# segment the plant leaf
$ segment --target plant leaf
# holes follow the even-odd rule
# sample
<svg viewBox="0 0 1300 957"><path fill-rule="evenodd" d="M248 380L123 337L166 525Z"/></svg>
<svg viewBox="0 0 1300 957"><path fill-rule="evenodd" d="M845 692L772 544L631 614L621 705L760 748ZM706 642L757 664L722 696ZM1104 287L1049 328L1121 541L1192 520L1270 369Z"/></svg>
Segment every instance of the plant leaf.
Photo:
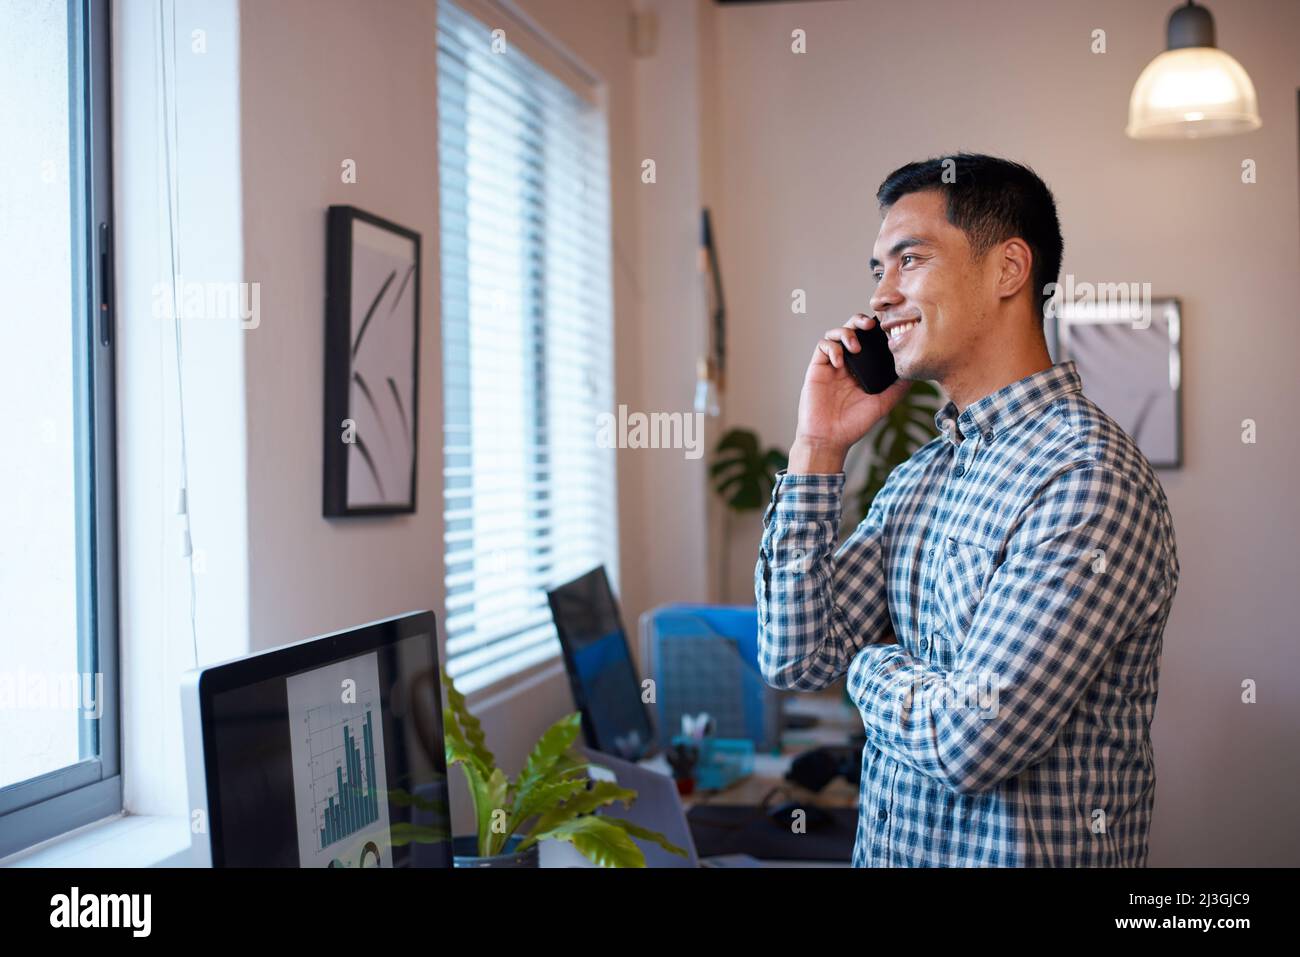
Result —
<svg viewBox="0 0 1300 957"><path fill-rule="evenodd" d="M472 766L482 780L486 780L491 772L491 766L485 765L463 737L453 721L448 716L444 723L444 748L446 760L448 764L460 763L467 766Z"/></svg>
<svg viewBox="0 0 1300 957"><path fill-rule="evenodd" d="M716 447L716 451L721 452L726 450L733 449L740 453L740 457L747 459L757 455L759 447L758 436L751 430L739 428L732 428L719 441Z"/></svg>
<svg viewBox="0 0 1300 957"><path fill-rule="evenodd" d="M587 788L588 782L585 778L548 780L534 787L523 802L516 800L510 826L512 834L522 823L533 817L547 811L553 806L569 800Z"/></svg>
<svg viewBox="0 0 1300 957"><path fill-rule="evenodd" d="M439 801L400 789L393 789L381 793L390 804L397 806L411 806L436 813L445 813L447 807L446 802Z"/></svg>
<svg viewBox="0 0 1300 957"><path fill-rule="evenodd" d="M636 798L636 791L618 786L615 782L597 780L591 782L591 788L581 792L544 812L537 820L520 846L521 850L540 839L544 833L583 814L588 814L605 805L621 800L626 807Z"/></svg>
<svg viewBox="0 0 1300 957"><path fill-rule="evenodd" d="M484 766L490 768L496 765L495 757L486 745L486 738L481 725L477 718L469 711L465 698L455 687L453 681L443 665L441 672L443 685L446 690L447 706L444 710L444 719L449 708L464 738ZM444 720L445 725L451 723Z"/></svg>
<svg viewBox="0 0 1300 957"><path fill-rule="evenodd" d="M573 712L559 719L539 738L520 773L515 796L516 804L527 801L532 790L546 780L554 780L552 773L573 744L581 730L581 717L579 712ZM560 771L561 777L572 767Z"/></svg>
<svg viewBox="0 0 1300 957"><path fill-rule="evenodd" d="M499 853L512 832L508 827L503 831L493 831L492 826L493 816L499 811L505 815L508 823L510 807L507 798L509 779L500 768L493 768L483 790L483 799L476 802L480 855L491 856Z"/></svg>
<svg viewBox="0 0 1300 957"><path fill-rule="evenodd" d="M664 849L685 858L689 856L688 852L683 848L671 843L663 834L645 828L623 819L604 816L605 820L620 825L630 836L655 843Z"/></svg>
<svg viewBox="0 0 1300 957"><path fill-rule="evenodd" d="M787 466L789 460L780 450L773 448L763 451L757 435L749 429L734 428L726 433L716 445L714 451L715 457L709 469L715 491L736 511L751 511L761 508L770 497L777 470Z"/></svg>
<svg viewBox="0 0 1300 957"><path fill-rule="evenodd" d="M471 797L476 817L476 836L481 853L483 853L483 814L482 809L489 804L488 787L487 777L480 771L476 760L463 760L461 765Z"/></svg>
<svg viewBox="0 0 1300 957"><path fill-rule="evenodd" d="M602 867L645 867L644 855L623 828L601 817L590 815L568 821L543 834L538 835L538 839L551 839L567 841L590 860Z"/></svg>
<svg viewBox="0 0 1300 957"><path fill-rule="evenodd" d="M442 829L423 825L415 825L409 822L392 822L389 831L390 836L388 842L390 846L402 846L409 843L436 843L446 840L448 836L446 831Z"/></svg>

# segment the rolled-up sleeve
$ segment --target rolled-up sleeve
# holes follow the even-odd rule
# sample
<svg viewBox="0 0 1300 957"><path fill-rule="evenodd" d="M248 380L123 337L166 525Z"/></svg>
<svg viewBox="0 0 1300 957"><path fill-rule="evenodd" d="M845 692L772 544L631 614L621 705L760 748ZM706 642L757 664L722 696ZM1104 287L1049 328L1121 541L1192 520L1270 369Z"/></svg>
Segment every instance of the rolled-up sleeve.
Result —
<svg viewBox="0 0 1300 957"><path fill-rule="evenodd" d="M864 650L850 665L848 688L862 715L869 739L885 753L962 793L987 791L1043 758L1118 644L1137 632L1173 598L1172 557L1161 531L1160 513L1151 499L1118 473L1084 463L1058 475L1020 517L1003 562L994 570L966 633L959 642L951 671L937 668L894 645Z"/></svg>
<svg viewBox="0 0 1300 957"><path fill-rule="evenodd" d="M773 687L805 691L820 690L844 675L859 650L891 633L881 542L885 506L884 490L876 496L867 517L836 552L845 474L792 474L778 471L772 497L763 517L764 527L754 576L759 626L759 666L764 679Z"/></svg>

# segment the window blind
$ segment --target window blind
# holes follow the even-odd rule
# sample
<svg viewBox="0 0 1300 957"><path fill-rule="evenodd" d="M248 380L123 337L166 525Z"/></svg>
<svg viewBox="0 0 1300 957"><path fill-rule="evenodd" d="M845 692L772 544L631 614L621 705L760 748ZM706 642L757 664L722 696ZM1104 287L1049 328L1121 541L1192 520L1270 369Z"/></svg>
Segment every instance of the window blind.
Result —
<svg viewBox="0 0 1300 957"><path fill-rule="evenodd" d="M602 563L618 581L614 451L597 444L597 415L612 403L611 257L607 141L604 111L513 45L509 20L487 23L447 0L438 7L438 82L444 421L444 492L447 667L461 692L470 692L560 654L545 591ZM493 52L493 29L504 29L505 51Z"/></svg>

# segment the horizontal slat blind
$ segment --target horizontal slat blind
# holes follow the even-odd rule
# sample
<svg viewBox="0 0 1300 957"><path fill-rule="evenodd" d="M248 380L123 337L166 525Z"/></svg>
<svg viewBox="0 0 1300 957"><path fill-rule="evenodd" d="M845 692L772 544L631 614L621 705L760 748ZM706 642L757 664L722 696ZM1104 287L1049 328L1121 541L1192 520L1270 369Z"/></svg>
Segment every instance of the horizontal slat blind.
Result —
<svg viewBox="0 0 1300 957"><path fill-rule="evenodd" d="M444 414L444 489L447 667L462 693L475 690L559 653L544 591L603 563L618 582L613 450L597 446L596 415L612 407L611 259L606 121L603 111L509 44L512 31L506 23L484 23L449 0L440 0L438 33L438 82ZM493 52L491 29L505 28L506 52Z"/></svg>

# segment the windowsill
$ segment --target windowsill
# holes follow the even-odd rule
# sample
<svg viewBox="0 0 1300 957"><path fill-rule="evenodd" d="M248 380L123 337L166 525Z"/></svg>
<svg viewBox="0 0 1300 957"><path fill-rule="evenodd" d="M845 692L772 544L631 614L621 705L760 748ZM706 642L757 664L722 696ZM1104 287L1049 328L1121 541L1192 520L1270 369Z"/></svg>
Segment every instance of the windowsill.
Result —
<svg viewBox="0 0 1300 957"><path fill-rule="evenodd" d="M95 822L0 860L0 867L183 867L189 864L191 837L188 818L180 817L120 815Z"/></svg>

